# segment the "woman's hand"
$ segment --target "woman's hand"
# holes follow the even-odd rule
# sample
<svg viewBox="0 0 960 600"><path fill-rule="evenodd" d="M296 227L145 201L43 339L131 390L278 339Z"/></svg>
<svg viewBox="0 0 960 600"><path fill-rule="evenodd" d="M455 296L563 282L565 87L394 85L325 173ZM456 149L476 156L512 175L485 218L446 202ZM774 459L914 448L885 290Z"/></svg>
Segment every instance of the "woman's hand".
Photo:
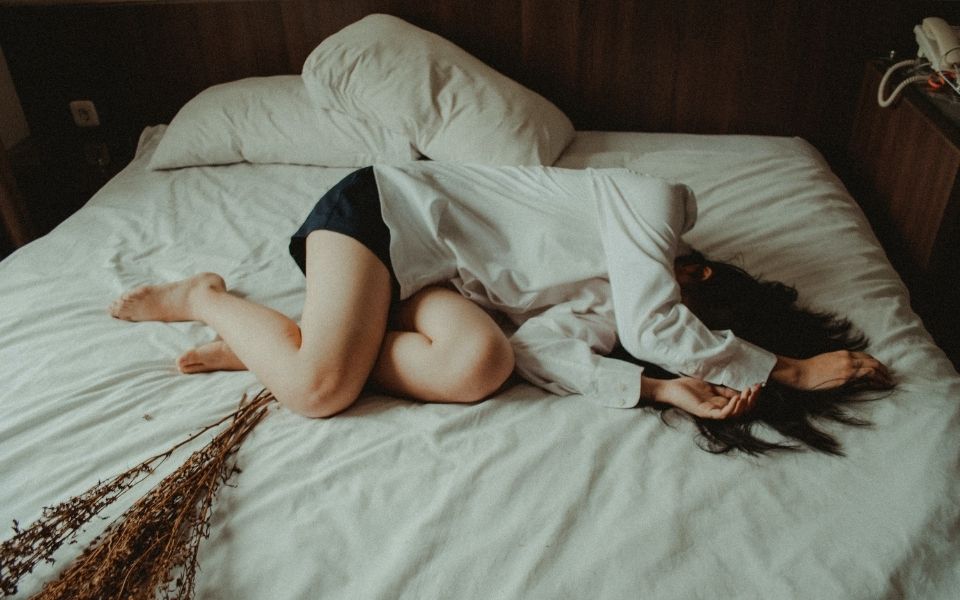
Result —
<svg viewBox="0 0 960 600"><path fill-rule="evenodd" d="M648 400L671 405L695 416L711 419L722 419L739 416L753 408L759 395L760 385L758 384L741 392L723 386L711 384L705 381L689 377L666 380L643 377L641 382L642 398Z"/></svg>
<svg viewBox="0 0 960 600"><path fill-rule="evenodd" d="M872 388L883 389L892 387L894 383L887 367L870 355L860 352L842 350L817 355L807 359L795 359L778 356L776 365L770 377L779 383L797 389L809 391L822 391L834 389L850 383L862 383Z"/></svg>

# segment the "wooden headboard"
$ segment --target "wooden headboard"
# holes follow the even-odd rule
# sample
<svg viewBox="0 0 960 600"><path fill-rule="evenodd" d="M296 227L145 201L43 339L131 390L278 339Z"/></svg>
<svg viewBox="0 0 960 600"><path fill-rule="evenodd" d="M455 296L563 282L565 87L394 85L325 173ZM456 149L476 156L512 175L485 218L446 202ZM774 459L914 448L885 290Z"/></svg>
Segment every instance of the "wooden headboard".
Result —
<svg viewBox="0 0 960 600"><path fill-rule="evenodd" d="M444 36L499 70L552 100L582 129L797 135L807 138L832 159L840 158L848 140L864 62L893 48L910 49L912 42L911 26L924 16L957 13L957 2L766 0L283 0L91 3L0 0L0 41L32 132L51 136L74 128L66 105L73 99L93 99L118 156L129 152L143 126L169 121L185 101L209 85L248 76L299 72L305 57L323 38L372 11L390 13Z"/></svg>

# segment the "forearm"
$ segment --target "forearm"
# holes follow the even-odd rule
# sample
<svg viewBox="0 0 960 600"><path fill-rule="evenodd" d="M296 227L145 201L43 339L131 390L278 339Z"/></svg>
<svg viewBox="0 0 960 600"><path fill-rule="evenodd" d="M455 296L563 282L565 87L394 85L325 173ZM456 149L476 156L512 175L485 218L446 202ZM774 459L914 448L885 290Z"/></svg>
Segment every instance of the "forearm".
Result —
<svg viewBox="0 0 960 600"><path fill-rule="evenodd" d="M798 387L803 371L803 361L799 359L795 359L776 355L776 362L769 376L769 381L773 381L789 387Z"/></svg>
<svg viewBox="0 0 960 600"><path fill-rule="evenodd" d="M881 389L893 387L894 381L887 367L870 355L862 352L845 350L840 350L817 355L804 359L799 359L777 356L777 361L768 379L796 389L812 391L816 390L821 391L834 389L853 382L860 382L870 387Z"/></svg>
<svg viewBox="0 0 960 600"><path fill-rule="evenodd" d="M664 382L668 380L654 378L641 375L640 396L640 400L643 402L663 402L663 399L658 399L663 389Z"/></svg>

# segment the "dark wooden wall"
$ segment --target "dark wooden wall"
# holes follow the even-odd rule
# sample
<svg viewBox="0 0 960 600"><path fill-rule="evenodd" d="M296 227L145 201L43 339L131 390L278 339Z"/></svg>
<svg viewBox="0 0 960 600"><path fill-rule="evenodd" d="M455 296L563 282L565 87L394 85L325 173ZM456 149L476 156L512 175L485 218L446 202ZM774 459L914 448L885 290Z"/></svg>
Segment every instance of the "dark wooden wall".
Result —
<svg viewBox="0 0 960 600"><path fill-rule="evenodd" d="M9 0L0 7L0 39L32 132L46 136L69 135L73 128L66 105L73 99L93 99L101 115L102 129L116 156L126 156L142 126L169 121L182 104L207 85L248 76L298 72L307 54L326 36L371 12L388 12L446 37L509 76L550 98L582 129L797 135L807 138L832 159L841 159L848 139L865 60L894 49L914 49L911 27L924 16L958 14L958 2L791 0L269 0L222 2L153 2L144 4L23 6Z"/></svg>

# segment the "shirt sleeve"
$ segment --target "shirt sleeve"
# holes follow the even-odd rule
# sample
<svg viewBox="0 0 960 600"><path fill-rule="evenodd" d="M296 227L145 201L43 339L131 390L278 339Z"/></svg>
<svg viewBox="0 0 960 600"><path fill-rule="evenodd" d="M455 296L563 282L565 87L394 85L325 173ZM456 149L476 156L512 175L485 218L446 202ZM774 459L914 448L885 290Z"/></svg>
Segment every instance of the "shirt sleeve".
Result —
<svg viewBox="0 0 960 600"><path fill-rule="evenodd" d="M528 381L557 395L581 394L590 401L606 407L631 408L639 404L642 367L631 363L602 356L611 350L616 342L616 333L611 321L595 313L578 313L571 302L551 307L546 311L525 321L511 337L517 372Z"/></svg>
<svg viewBox="0 0 960 600"><path fill-rule="evenodd" d="M776 362L774 355L733 335L732 331L711 331L681 302L679 285L675 279L674 262L682 234L692 227L696 219L696 204L691 190L685 186L624 171L616 175L595 178L599 224L607 262L618 333L623 347L634 357L660 366L672 372L690 376L738 390L766 382Z"/></svg>

